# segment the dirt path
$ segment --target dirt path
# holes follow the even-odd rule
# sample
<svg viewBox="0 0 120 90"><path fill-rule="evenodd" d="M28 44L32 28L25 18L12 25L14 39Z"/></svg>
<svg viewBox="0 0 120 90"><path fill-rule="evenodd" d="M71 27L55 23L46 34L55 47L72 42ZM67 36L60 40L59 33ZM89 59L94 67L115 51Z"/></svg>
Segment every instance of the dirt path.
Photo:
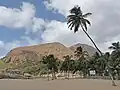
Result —
<svg viewBox="0 0 120 90"><path fill-rule="evenodd" d="M39 80L0 80L0 90L120 90L120 81L117 81L118 86L116 87L111 86L111 82L106 80L57 80L53 81Z"/></svg>

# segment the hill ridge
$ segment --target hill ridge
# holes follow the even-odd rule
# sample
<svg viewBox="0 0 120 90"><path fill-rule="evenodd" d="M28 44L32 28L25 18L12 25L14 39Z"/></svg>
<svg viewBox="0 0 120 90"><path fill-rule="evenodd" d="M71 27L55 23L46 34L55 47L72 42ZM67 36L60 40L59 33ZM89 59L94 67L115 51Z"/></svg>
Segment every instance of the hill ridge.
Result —
<svg viewBox="0 0 120 90"><path fill-rule="evenodd" d="M87 51L88 51L89 55L92 56L96 51L96 49L89 45L83 44L78 43L78 44L73 45L69 47L66 46L58 42L53 42L51 43L46 43L35 45L30 46L18 47L13 49L9 52L7 52L9 53L5 56L9 58L10 56L10 60L8 61L13 62L21 62L24 58L25 60L25 55L29 56L28 57L33 59L35 56L33 55L38 55L42 56L50 54L56 55L54 56L61 60L63 59L63 56L68 55L74 55L74 50L75 52L76 47L81 46L83 46L83 49Z"/></svg>

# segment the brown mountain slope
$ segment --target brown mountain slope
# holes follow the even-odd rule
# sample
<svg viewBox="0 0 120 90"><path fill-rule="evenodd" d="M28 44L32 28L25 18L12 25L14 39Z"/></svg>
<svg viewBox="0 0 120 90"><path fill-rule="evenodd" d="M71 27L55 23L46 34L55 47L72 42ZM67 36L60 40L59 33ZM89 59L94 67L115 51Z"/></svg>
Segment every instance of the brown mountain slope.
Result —
<svg viewBox="0 0 120 90"><path fill-rule="evenodd" d="M53 54L54 55L61 60L63 60L63 56L68 55L74 55L74 51L76 47L81 46L86 50L88 51L89 55L93 55L96 51L93 47L83 44L77 44L70 47L67 47L60 43L56 42L52 43L49 43L37 45L31 46L19 47L12 50L6 55L7 58L6 62L19 63L17 62L21 63L24 59L25 60L26 57L32 60L35 59L33 60L37 59L38 56L42 56L50 54Z"/></svg>
<svg viewBox="0 0 120 90"><path fill-rule="evenodd" d="M79 44L72 45L74 46L68 47L73 51L75 51L77 47L81 46L83 49L89 53L89 56L93 56L91 55L95 54L95 53L97 50L93 47L89 45L83 44L77 43Z"/></svg>

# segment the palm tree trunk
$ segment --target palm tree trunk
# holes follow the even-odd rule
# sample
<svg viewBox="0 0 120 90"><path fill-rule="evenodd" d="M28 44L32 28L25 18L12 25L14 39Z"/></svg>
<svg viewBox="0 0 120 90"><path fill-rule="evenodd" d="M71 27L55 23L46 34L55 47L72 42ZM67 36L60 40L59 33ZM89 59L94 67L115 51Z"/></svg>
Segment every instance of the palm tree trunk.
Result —
<svg viewBox="0 0 120 90"><path fill-rule="evenodd" d="M67 71L64 72L65 79L67 79L68 78L67 73Z"/></svg>
<svg viewBox="0 0 120 90"><path fill-rule="evenodd" d="M88 37L91 41L95 47L101 55L102 57L103 55L101 51L97 46L94 41L86 31L81 24L81 27L83 31ZM113 77L109 70L108 71L109 75L112 81L112 85L115 86L117 85L115 83ZM107 66L108 68L110 67L108 66Z"/></svg>
<svg viewBox="0 0 120 90"><path fill-rule="evenodd" d="M54 79L57 79L55 70L53 74L54 75Z"/></svg>
<svg viewBox="0 0 120 90"><path fill-rule="evenodd" d="M52 80L54 80L54 71L52 67Z"/></svg>
<svg viewBox="0 0 120 90"><path fill-rule="evenodd" d="M97 46L93 40L90 36L85 30L81 24L81 26L83 31L88 37L91 41L97 50L101 55L102 57L103 55L101 51Z"/></svg>
<svg viewBox="0 0 120 90"><path fill-rule="evenodd" d="M113 76L112 76L110 72L109 75L112 81L112 85L115 86L117 85L115 84Z"/></svg>
<svg viewBox="0 0 120 90"><path fill-rule="evenodd" d="M69 60L68 63L68 81L69 79L69 71L70 73L69 66Z"/></svg>
<svg viewBox="0 0 120 90"><path fill-rule="evenodd" d="M52 69L52 80L57 79L55 70L54 69L53 67Z"/></svg>
<svg viewBox="0 0 120 90"><path fill-rule="evenodd" d="M47 73L48 80L49 82L49 69Z"/></svg>

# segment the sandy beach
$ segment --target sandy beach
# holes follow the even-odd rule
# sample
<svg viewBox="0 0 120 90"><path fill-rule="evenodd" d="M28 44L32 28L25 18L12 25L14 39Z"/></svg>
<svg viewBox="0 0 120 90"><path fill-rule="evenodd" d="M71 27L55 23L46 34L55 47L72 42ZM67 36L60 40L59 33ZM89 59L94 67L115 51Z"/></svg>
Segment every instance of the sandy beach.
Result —
<svg viewBox="0 0 120 90"><path fill-rule="evenodd" d="M84 80L60 80L50 81L42 80L36 79L38 80L0 80L0 90L120 90L120 81L118 81L116 82L118 86L117 87L111 86L111 82L108 80L86 80L88 79Z"/></svg>

